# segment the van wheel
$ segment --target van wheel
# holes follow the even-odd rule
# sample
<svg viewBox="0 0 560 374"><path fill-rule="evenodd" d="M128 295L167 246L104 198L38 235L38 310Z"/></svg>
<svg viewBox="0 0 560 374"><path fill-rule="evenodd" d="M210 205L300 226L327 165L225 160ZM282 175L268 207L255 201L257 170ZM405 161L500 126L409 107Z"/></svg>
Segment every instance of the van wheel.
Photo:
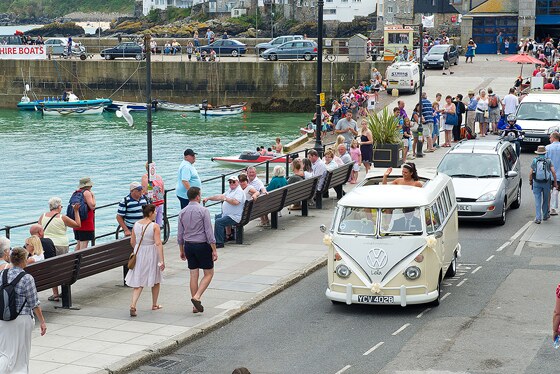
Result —
<svg viewBox="0 0 560 374"><path fill-rule="evenodd" d="M496 223L501 226L505 224L506 222L506 201L504 200L502 208L502 213L500 217L501 218L498 218Z"/></svg>
<svg viewBox="0 0 560 374"><path fill-rule="evenodd" d="M520 207L521 203L521 191L522 183L520 182L517 193L516 198L516 200L511 204L512 209L517 209Z"/></svg>
<svg viewBox="0 0 560 374"><path fill-rule="evenodd" d="M437 298L431 302L430 301L429 306L431 306L436 307L440 305L441 295L441 276L437 287Z"/></svg>
<svg viewBox="0 0 560 374"><path fill-rule="evenodd" d="M455 251L453 254L453 260L452 260L450 265L446 272L445 277L453 277L456 275L457 267L457 254Z"/></svg>

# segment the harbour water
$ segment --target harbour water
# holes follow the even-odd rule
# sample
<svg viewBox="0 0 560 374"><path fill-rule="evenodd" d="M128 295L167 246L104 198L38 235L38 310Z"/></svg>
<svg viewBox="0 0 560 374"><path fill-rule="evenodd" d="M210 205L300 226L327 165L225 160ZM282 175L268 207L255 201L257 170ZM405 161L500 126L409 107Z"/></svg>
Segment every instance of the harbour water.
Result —
<svg viewBox="0 0 560 374"><path fill-rule="evenodd" d="M24 32L37 28L43 27L45 25L19 25L17 26L0 26L0 35L12 35L18 30ZM98 22L92 21L94 22L75 22L83 28L86 34L95 34L96 30L100 27L105 31L109 26L109 22Z"/></svg>
<svg viewBox="0 0 560 374"><path fill-rule="evenodd" d="M146 113L133 113L134 127L130 128L125 121L111 113L87 116L42 118L40 113L11 110L0 110L0 158L3 162L2 172L4 182L0 188L0 227L37 220L42 212L48 211L48 199L53 196L59 196L66 203L81 177L88 176L92 178L98 206L118 201L128 193L129 182L140 180L145 170L144 165L147 159L146 136ZM193 148L198 154L195 166L203 179L231 170L217 165L210 160L214 156L233 155L245 150L254 150L258 145L271 146L276 136L280 136L285 144L297 137L299 128L311 118L310 114L272 113L247 113L237 116L206 119L198 113L185 114L159 111L153 114L153 156L158 172L164 179L166 188L175 188L177 169L186 148ZM115 206L97 211L96 225L97 235L116 229ZM13 245L21 245L28 233L28 228L12 230ZM203 186L203 194L207 196L220 192L221 183L213 182ZM170 214L177 213L179 206L175 194L171 191L169 208ZM176 230L176 222L172 222L172 235Z"/></svg>

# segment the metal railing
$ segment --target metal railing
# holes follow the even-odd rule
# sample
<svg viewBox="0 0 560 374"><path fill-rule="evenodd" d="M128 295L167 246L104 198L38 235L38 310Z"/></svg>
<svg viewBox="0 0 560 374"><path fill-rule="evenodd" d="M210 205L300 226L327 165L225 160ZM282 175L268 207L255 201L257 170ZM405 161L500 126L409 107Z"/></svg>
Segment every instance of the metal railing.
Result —
<svg viewBox="0 0 560 374"><path fill-rule="evenodd" d="M282 164L285 168L287 178L289 174L289 167L292 160L296 158L295 155L299 156L303 151L305 158L311 148L304 148L306 149L275 157L265 161L251 165L257 167L263 165L266 167L265 174L265 185L267 185L270 179L270 168L271 164L281 164L273 161L284 158L286 159ZM163 222L162 232L163 231L163 242L164 244L170 239L170 219L176 218L179 214L168 215L168 193L176 190L176 188L165 189L164 195ZM247 170L247 166L227 173L223 173L217 176L202 180L202 184L218 180L221 180L221 193L225 193L227 180L230 176L239 174ZM6 237L10 239L12 230L15 229L30 226L37 223L37 221L33 221L14 225L6 225L0 228L0 233L4 232ZM95 245L96 240L112 236L118 239L123 231L119 224L117 226L116 230L107 232L100 235L96 235L92 241L92 246ZM118 206L120 202L113 202L96 207L96 212L101 209ZM335 143L323 144L323 154L327 146ZM208 207L219 204L221 202L217 202L207 205ZM68 245L73 246L78 243L74 241Z"/></svg>

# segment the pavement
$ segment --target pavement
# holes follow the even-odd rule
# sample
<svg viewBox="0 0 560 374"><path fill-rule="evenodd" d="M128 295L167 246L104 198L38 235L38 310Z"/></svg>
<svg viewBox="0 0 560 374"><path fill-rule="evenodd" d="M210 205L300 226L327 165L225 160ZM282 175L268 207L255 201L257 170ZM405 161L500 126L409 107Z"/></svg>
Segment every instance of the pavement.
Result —
<svg viewBox="0 0 560 374"><path fill-rule="evenodd" d="M306 276L326 263L326 252L319 226L330 222L336 201L332 198L325 200L323 210L311 209L308 217L301 217L299 212L291 213L285 209L279 219L279 230L256 227L257 220L246 227L243 245L229 244L219 251L219 258L215 265L215 277L202 299L205 313L193 314L188 286L189 278L186 264L180 260L178 247L172 238L165 246L166 268L158 302L163 305L163 309L152 312L149 290L144 291L137 306L138 316L133 318L128 315L132 290L122 286L122 269L116 269L81 280L72 286L74 304L80 306L79 310L54 309L55 303L47 301L50 291L39 293L47 324L47 334L41 337L37 328L33 331L31 357L31 374L48 373L52 374L109 373L124 372L172 351L181 345L220 327ZM468 89L486 86L491 82L499 94L507 90L509 78L516 75L508 64L512 72L507 74L508 78L494 80L492 76L466 79L458 73L452 76L442 77L440 71L429 72L426 89L432 98L439 89L445 94L457 94L448 90L466 93ZM533 238L557 238L557 232L552 225L532 225L520 240L530 244ZM419 168L435 167L445 152L444 148L414 161ZM399 98L405 100L407 108L412 108L418 97L407 96ZM491 70L476 66L481 71L492 75ZM345 185L345 191L351 189L354 185ZM390 108L396 105L395 100L389 103ZM495 70L504 73L503 68Z"/></svg>

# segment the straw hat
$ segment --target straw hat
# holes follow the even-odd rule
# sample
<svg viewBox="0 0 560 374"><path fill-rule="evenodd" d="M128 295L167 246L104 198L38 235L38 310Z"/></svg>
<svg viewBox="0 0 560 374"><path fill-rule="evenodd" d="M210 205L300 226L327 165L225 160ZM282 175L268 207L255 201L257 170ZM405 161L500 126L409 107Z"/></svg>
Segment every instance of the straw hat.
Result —
<svg viewBox="0 0 560 374"><path fill-rule="evenodd" d="M80 189L82 188L91 187L94 185L89 177L85 177L80 179L78 188Z"/></svg>

